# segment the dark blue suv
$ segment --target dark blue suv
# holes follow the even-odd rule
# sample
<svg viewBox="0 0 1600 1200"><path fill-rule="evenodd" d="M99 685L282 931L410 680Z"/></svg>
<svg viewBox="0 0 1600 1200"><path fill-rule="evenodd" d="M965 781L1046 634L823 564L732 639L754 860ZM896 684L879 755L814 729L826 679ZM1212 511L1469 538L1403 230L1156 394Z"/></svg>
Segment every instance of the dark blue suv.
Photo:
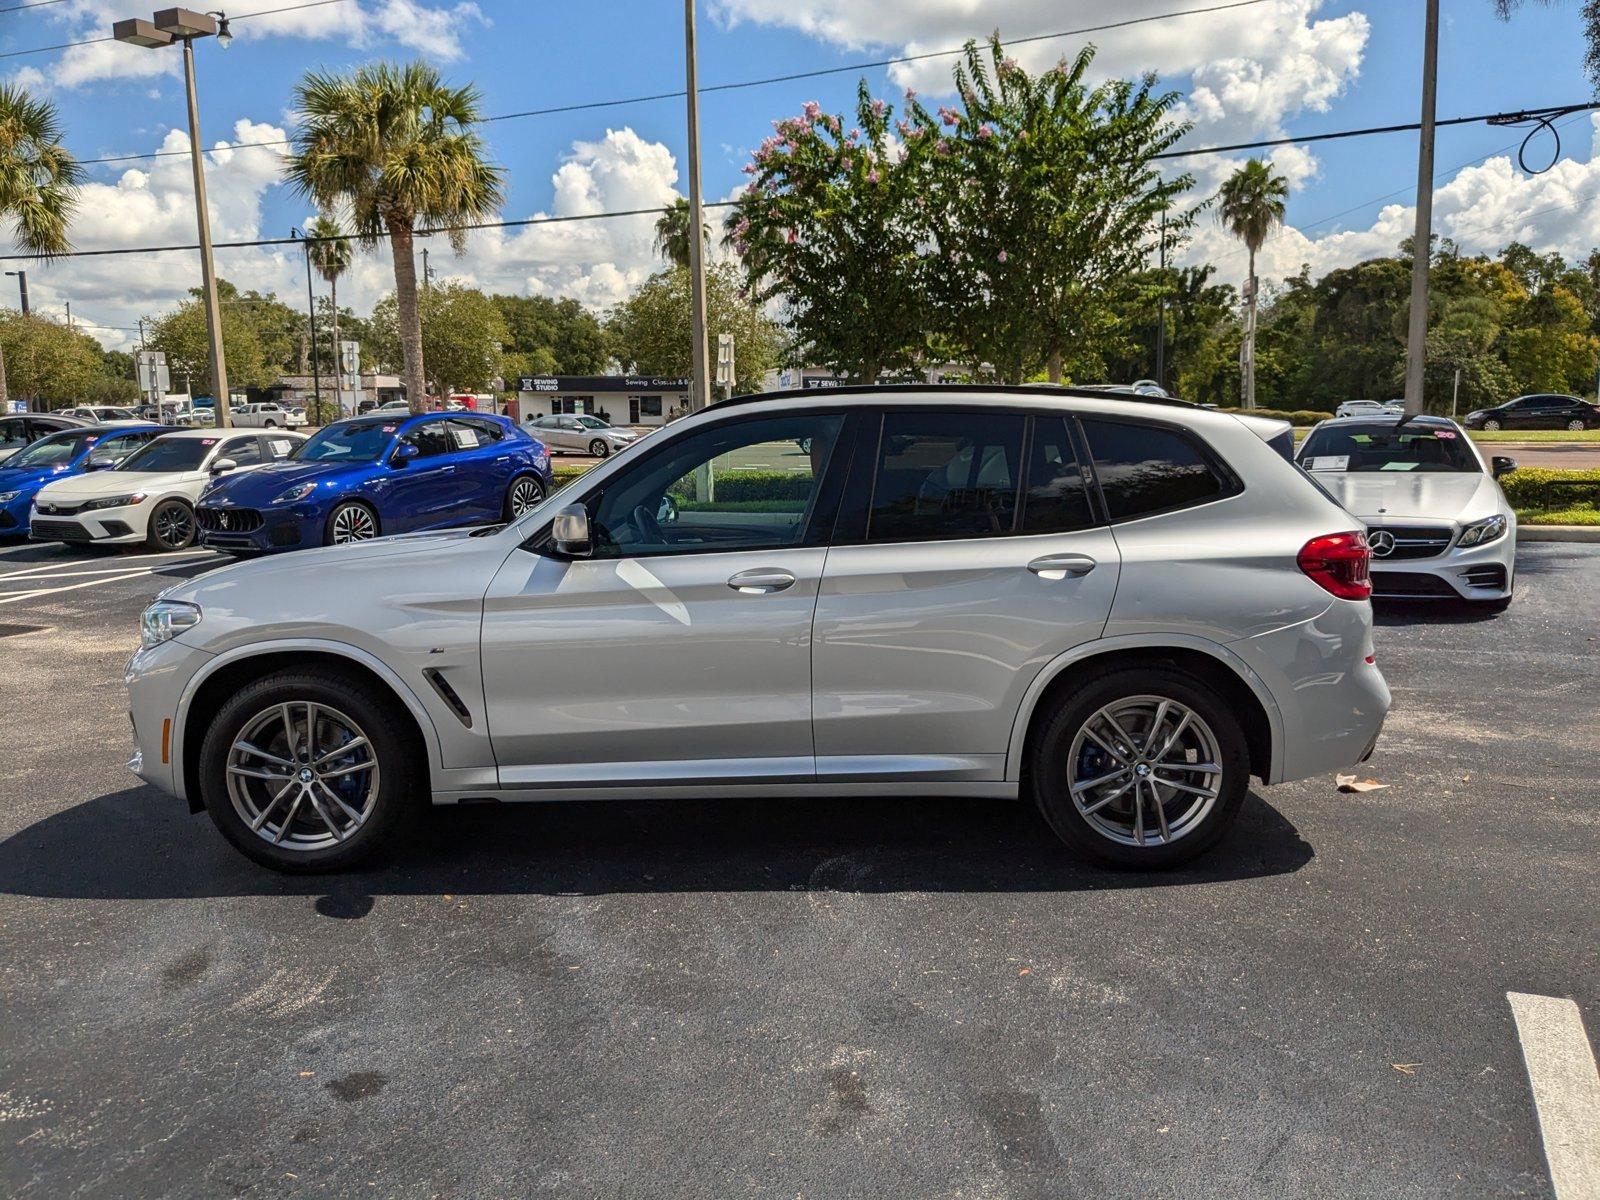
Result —
<svg viewBox="0 0 1600 1200"><path fill-rule="evenodd" d="M503 417L473 413L431 413L418 416L392 415L361 417L329 424L298 447L292 458L237 475L224 475L201 495L196 513L201 545L245 556L364 540L383 535L505 521L538 503L551 491L550 457L546 447Z"/></svg>

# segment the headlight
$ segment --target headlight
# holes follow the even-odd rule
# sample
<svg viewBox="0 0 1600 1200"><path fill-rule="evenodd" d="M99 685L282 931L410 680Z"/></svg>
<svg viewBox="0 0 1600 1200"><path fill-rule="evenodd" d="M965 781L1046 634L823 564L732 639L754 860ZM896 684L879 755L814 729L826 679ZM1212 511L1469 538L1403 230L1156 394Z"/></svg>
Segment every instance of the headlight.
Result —
<svg viewBox="0 0 1600 1200"><path fill-rule="evenodd" d="M1458 547L1463 548L1485 544L1503 536L1507 530L1507 519L1502 515L1496 515L1489 518L1475 522L1465 527L1458 542Z"/></svg>
<svg viewBox="0 0 1600 1200"><path fill-rule="evenodd" d="M6 492L0 492L0 504L8 503L17 497L19 491L10 491Z"/></svg>
<svg viewBox="0 0 1600 1200"><path fill-rule="evenodd" d="M180 633L197 625L201 618L201 611L198 606L185 602L169 600L157 600L146 608L141 615L140 622L141 645L146 649L155 647L172 639Z"/></svg>
<svg viewBox="0 0 1600 1200"><path fill-rule="evenodd" d="M293 503L305 499L315 491L316 486L315 482L306 482L292 486L274 498L272 503L277 504Z"/></svg>
<svg viewBox="0 0 1600 1200"><path fill-rule="evenodd" d="M140 492L121 496L106 497L90 501L83 505L81 511L88 511L115 508L136 505L145 499L145 495Z"/></svg>

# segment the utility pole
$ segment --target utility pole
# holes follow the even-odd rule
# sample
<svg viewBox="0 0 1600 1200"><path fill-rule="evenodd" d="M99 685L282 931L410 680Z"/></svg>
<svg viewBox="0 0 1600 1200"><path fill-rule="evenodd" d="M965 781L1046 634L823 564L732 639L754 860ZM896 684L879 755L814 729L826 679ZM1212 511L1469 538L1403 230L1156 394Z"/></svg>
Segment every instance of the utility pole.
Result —
<svg viewBox="0 0 1600 1200"><path fill-rule="evenodd" d="M423 274L422 285L424 293L427 293L429 289L429 283L432 273L429 264L429 249L425 245L422 250L423 266Z"/></svg>
<svg viewBox="0 0 1600 1200"><path fill-rule="evenodd" d="M321 399L320 390L320 368L318 362L318 346L317 331L310 251L311 243L309 235L296 228L291 230L291 234L301 238L305 253L309 321L310 325L310 355L314 384L314 401L320 410Z"/></svg>
<svg viewBox="0 0 1600 1200"><path fill-rule="evenodd" d="M1158 297L1158 326L1156 344L1156 382L1164 389L1166 385L1165 356L1166 346L1166 285L1164 275L1166 267L1166 208L1162 209L1160 220L1159 269L1162 275L1161 290Z"/></svg>
<svg viewBox="0 0 1600 1200"><path fill-rule="evenodd" d="M1433 192L1439 15L1439 0L1426 0L1425 31L1412 285L1409 320L1404 402L1405 414L1420 414L1423 409L1424 376L1428 319L1429 275L1431 252L1431 219Z"/></svg>
<svg viewBox="0 0 1600 1200"><path fill-rule="evenodd" d="M65 301L66 321L70 332L74 331L70 300Z"/></svg>
<svg viewBox="0 0 1600 1200"><path fill-rule="evenodd" d="M5 275L17 277L19 282L20 313L25 317L30 316L30 299L28 287L26 270L6 271Z"/></svg>
<svg viewBox="0 0 1600 1200"><path fill-rule="evenodd" d="M685 0L685 35L688 157L689 225L688 233L691 279L691 356L692 366L689 399L690 413L706 408L710 401L709 384L704 249L702 233L703 218L700 171L695 0Z"/></svg>

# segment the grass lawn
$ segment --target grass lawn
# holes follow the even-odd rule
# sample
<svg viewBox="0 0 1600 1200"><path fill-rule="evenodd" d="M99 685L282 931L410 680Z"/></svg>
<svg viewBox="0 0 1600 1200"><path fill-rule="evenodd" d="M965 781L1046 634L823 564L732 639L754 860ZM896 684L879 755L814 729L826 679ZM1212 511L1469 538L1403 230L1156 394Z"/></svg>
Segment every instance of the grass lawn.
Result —
<svg viewBox="0 0 1600 1200"><path fill-rule="evenodd" d="M1579 504L1567 509L1557 510L1517 510L1518 523L1530 525L1567 525L1600 526L1600 510L1589 504Z"/></svg>
<svg viewBox="0 0 1600 1200"><path fill-rule="evenodd" d="M1511 443L1554 443L1559 444L1600 443L1600 430L1589 430L1578 432L1570 432L1559 430L1529 430L1525 431L1501 431L1495 432L1467 431L1473 441L1480 444ZM1294 431L1297 442L1303 441L1309 432L1309 428L1296 427Z"/></svg>

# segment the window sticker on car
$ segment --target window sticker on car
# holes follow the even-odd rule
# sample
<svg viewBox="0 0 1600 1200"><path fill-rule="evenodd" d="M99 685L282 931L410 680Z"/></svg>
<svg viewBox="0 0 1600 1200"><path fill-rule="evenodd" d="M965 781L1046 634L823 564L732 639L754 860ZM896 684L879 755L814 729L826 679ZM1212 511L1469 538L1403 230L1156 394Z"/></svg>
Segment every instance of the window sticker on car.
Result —
<svg viewBox="0 0 1600 1200"><path fill-rule="evenodd" d="M382 432L387 433L392 433L397 430L398 426L393 424L386 424L381 427Z"/></svg>
<svg viewBox="0 0 1600 1200"><path fill-rule="evenodd" d="M480 443L477 432L467 428L460 428L455 431L459 448L463 449L476 448Z"/></svg>
<svg viewBox="0 0 1600 1200"><path fill-rule="evenodd" d="M1457 434L1451 430L1435 430L1434 436L1441 439L1449 440L1457 438Z"/></svg>
<svg viewBox="0 0 1600 1200"><path fill-rule="evenodd" d="M293 443L285 439L274 439L269 441L269 447L274 455L285 457L291 453L293 448Z"/></svg>
<svg viewBox="0 0 1600 1200"><path fill-rule="evenodd" d="M1341 455L1339 456L1315 456L1310 459L1309 469L1315 471L1321 470L1326 471L1340 471L1348 469L1349 461L1349 455Z"/></svg>
<svg viewBox="0 0 1600 1200"><path fill-rule="evenodd" d="M1380 469L1384 471L1411 471L1416 469L1420 464L1414 461L1389 461L1382 464Z"/></svg>
<svg viewBox="0 0 1600 1200"><path fill-rule="evenodd" d="M202 439L200 444L203 446L210 446L216 444L218 439L212 438Z"/></svg>

